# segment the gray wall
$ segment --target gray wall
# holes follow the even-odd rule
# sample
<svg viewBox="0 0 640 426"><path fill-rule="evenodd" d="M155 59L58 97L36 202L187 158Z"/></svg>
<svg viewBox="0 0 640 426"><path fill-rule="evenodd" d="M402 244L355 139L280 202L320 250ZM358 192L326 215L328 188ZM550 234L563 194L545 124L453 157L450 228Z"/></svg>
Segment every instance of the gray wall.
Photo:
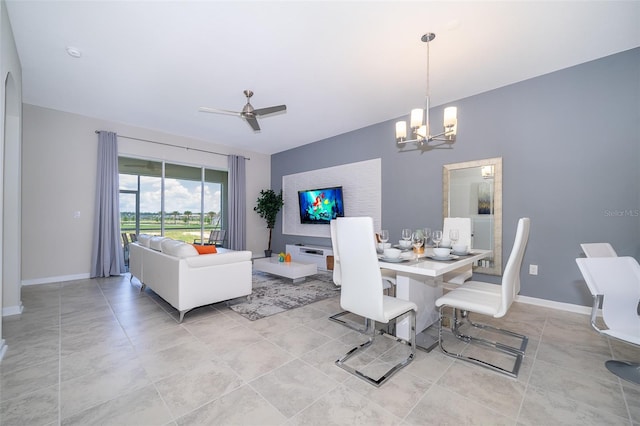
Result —
<svg viewBox="0 0 640 426"><path fill-rule="evenodd" d="M532 219L531 233L523 265L521 295L580 305L590 305L590 298L574 260L580 254L579 243L606 241L611 242L620 255L640 257L640 47L628 51L453 102L458 108L459 127L457 141L452 150L435 150L428 152L399 152L394 143L394 119L284 152L272 156L272 186L276 191L282 187L282 175L380 157L382 161L382 222L395 240L403 227L423 227L440 228L442 221L442 168L444 164L501 156L503 161L503 265L507 260L513 241L518 218L526 216ZM282 235L280 216L274 232L273 251L282 251L286 243L331 244L328 239ZM432 108L432 124L436 129L442 121L442 107ZM528 264L539 264L539 275L528 275ZM475 276L483 280L499 283L499 277Z"/></svg>

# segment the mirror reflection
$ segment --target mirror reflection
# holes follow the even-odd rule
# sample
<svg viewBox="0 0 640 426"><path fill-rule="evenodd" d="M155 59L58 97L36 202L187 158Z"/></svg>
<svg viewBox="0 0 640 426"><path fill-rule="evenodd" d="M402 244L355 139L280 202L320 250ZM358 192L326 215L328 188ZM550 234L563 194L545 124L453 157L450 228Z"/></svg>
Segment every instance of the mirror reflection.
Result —
<svg viewBox="0 0 640 426"><path fill-rule="evenodd" d="M502 271L501 257L502 247L502 157L443 165L443 217L465 217L471 219L471 234L472 248L493 250L493 257L482 261L479 265L474 265L474 272L492 275L501 275Z"/></svg>

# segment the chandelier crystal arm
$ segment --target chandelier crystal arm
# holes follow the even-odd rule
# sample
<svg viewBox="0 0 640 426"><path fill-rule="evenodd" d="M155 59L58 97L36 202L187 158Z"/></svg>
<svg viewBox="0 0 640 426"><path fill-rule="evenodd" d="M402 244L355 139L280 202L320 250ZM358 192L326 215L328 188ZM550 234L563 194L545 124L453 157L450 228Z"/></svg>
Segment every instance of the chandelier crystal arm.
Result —
<svg viewBox="0 0 640 426"><path fill-rule="evenodd" d="M426 152L435 149L452 149L451 142L440 139L434 139L428 144L424 143L422 144L416 143L413 148L404 148L399 152L406 152L417 151Z"/></svg>
<svg viewBox="0 0 640 426"><path fill-rule="evenodd" d="M397 141L397 144L402 145L408 143L423 142L427 143L433 141L452 142L452 137L447 134L451 131L447 130L439 134L435 135L429 135L428 138L420 138L420 137L408 140Z"/></svg>

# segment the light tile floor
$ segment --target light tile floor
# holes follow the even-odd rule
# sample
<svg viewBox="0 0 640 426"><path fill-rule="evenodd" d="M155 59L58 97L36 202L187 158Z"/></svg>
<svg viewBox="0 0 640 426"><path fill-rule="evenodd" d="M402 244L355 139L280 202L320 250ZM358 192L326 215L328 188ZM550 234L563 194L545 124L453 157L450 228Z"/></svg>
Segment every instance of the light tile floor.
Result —
<svg viewBox="0 0 640 426"><path fill-rule="evenodd" d="M610 358L640 360L640 349L603 338L590 328L587 316L516 303L501 323L511 329L530 336L527 354L518 379L511 379L488 370L443 356L437 349L429 353L418 351L415 361L378 389L338 369L333 362L362 339L357 333L326 318L340 310L338 297L252 322L229 310L224 303L201 308L187 314L182 324L177 323L178 313L150 291L139 293L139 282L131 285L127 276L23 287L24 314L3 319L3 333L9 348L0 366L0 425L156 425L233 424L258 425L421 425L425 424L594 425L640 425L640 387L617 379L604 368L604 361ZM371 350L351 362L376 371L401 357L407 347L382 337Z"/></svg>

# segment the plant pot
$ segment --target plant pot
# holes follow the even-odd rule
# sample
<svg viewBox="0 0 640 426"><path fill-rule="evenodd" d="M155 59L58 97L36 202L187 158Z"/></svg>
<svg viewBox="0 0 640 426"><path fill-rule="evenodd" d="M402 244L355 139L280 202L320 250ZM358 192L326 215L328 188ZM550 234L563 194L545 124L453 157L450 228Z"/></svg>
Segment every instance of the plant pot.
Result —
<svg viewBox="0 0 640 426"><path fill-rule="evenodd" d="M265 257L271 257L272 253L272 250L264 250Z"/></svg>

